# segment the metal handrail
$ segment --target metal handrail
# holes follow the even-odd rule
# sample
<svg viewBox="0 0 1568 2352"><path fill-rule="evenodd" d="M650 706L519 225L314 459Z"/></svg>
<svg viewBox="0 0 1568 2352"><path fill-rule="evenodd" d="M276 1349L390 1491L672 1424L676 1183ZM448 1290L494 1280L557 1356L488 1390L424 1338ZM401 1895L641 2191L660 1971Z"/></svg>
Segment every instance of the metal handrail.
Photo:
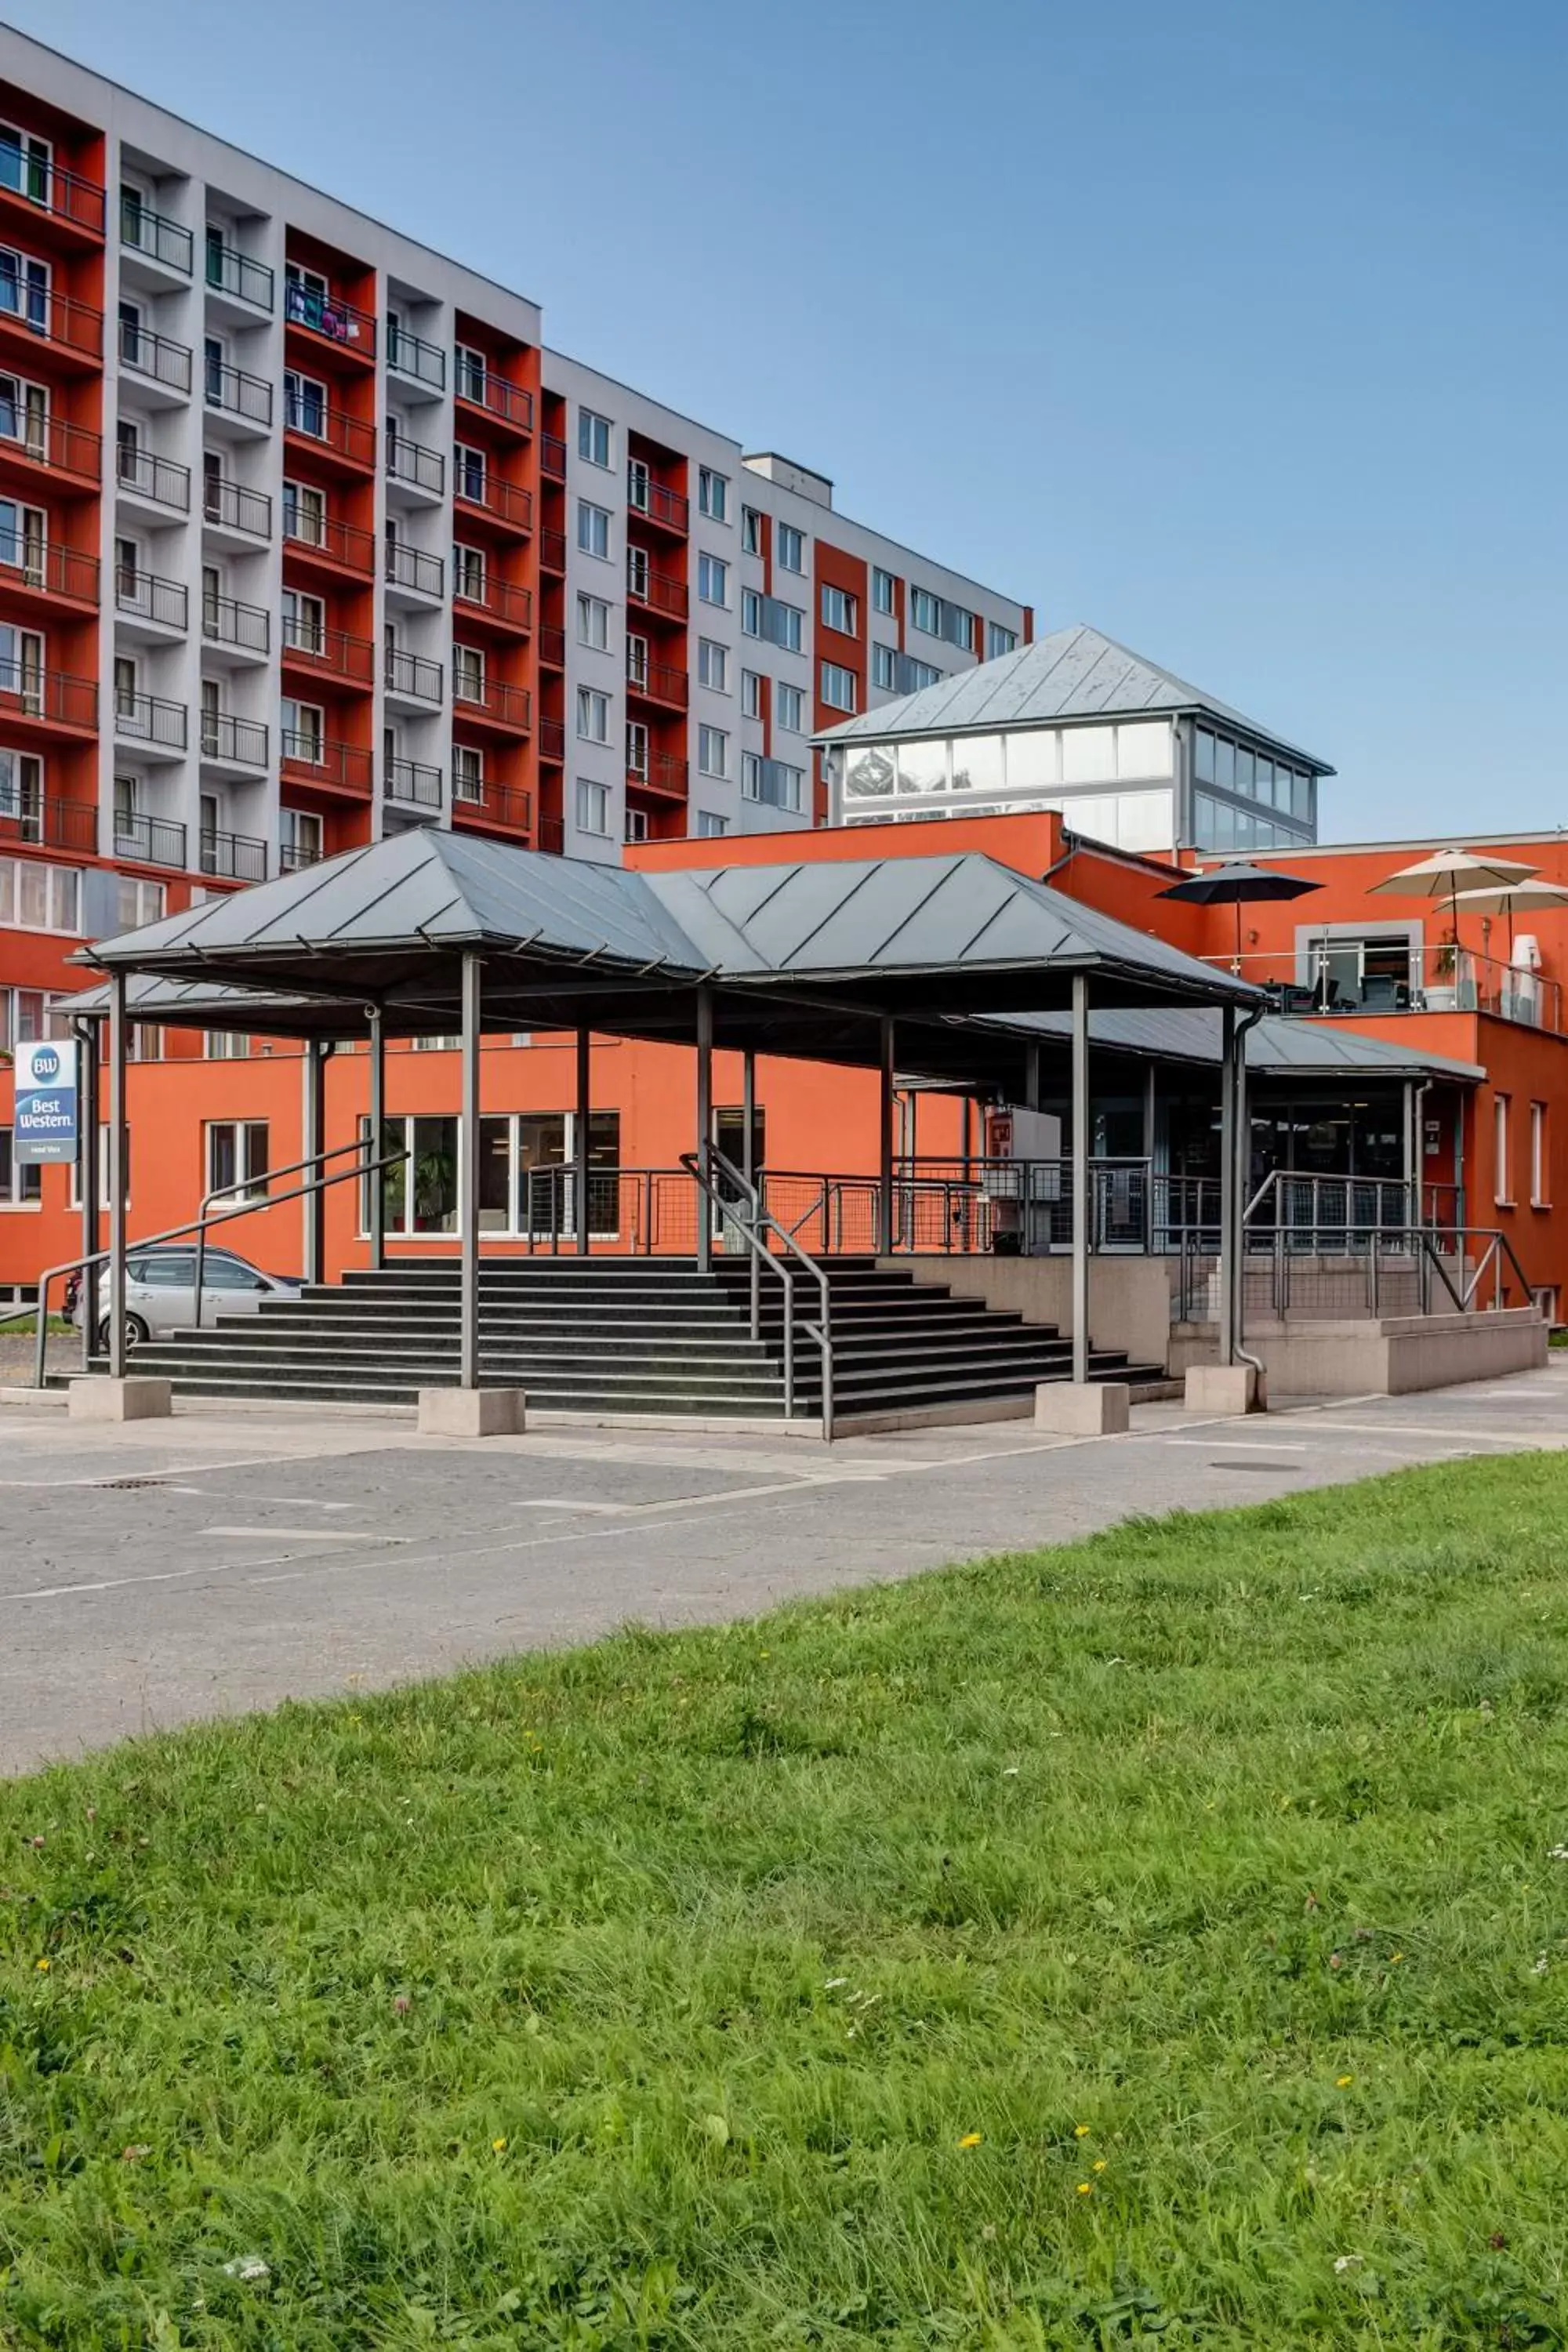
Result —
<svg viewBox="0 0 1568 2352"><path fill-rule="evenodd" d="M822 1375L821 1417L824 1440L831 1443L833 1433L833 1356L830 1286L824 1269L765 1207L756 1185L711 1142L705 1153L682 1153L679 1160L715 1207L737 1226L752 1255L751 1336L760 1337L759 1274L763 1260L778 1274L784 1285L784 1384L786 1418L794 1419L794 1333L793 1276L763 1239L763 1232L773 1234L817 1283L821 1299L821 1320L816 1327L806 1321L805 1330L818 1345ZM721 1194L710 1171L716 1167L751 1207L752 1223L735 1215L736 1198Z"/></svg>
<svg viewBox="0 0 1568 2352"><path fill-rule="evenodd" d="M202 1196L200 1216L196 1227L195 1275L195 1328L202 1328L202 1301L206 1253L205 1226L213 1202L252 1192L252 1180L241 1179L227 1186L211 1189ZM360 1137L265 1173L264 1181L269 1187L273 1178L300 1174L348 1153L362 1151L369 1137ZM225 1213L230 1217L279 1203L297 1194L275 1196L268 1192L246 1200L242 1206ZM345 1176L370 1172L367 1168L358 1167L341 1172ZM395 1164L406 1155L389 1154L383 1164ZM301 1195L324 1187L306 1186L299 1189Z"/></svg>
<svg viewBox="0 0 1568 2352"><path fill-rule="evenodd" d="M23 1319L30 1312L37 1315L34 1385L41 1390L47 1383L47 1291L57 1277L79 1268L85 1276L88 1269L109 1262L115 1255L112 1248L71 1257L45 1270L38 1281L36 1306L0 1316L0 1323ZM269 1195L264 1205L272 1208L345 1181L353 1181L404 1162L405 1153L398 1151L322 1178L320 1184L303 1184L279 1195ZM207 1224L218 1224L252 1213L262 1203L252 1202L124 1244L124 1255L203 1232ZM278 1172L289 1173L342 1155L344 1150L358 1150L358 1144L339 1147ZM95 1298L83 1312L96 1309Z"/></svg>

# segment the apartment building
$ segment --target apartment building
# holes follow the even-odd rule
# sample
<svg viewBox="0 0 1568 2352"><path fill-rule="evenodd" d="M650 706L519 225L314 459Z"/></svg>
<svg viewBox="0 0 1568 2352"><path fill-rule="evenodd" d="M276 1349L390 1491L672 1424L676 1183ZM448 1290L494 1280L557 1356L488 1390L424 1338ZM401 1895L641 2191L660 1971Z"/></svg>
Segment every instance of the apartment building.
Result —
<svg viewBox="0 0 1568 2352"><path fill-rule="evenodd" d="M1028 611L837 516L825 478L742 446L545 348L539 307L13 32L0 27L0 1046L30 1033L75 941L334 854L408 823L450 825L574 856L618 857L623 842L813 823L826 808L808 745L814 729L941 667L944 674L1031 635Z"/></svg>

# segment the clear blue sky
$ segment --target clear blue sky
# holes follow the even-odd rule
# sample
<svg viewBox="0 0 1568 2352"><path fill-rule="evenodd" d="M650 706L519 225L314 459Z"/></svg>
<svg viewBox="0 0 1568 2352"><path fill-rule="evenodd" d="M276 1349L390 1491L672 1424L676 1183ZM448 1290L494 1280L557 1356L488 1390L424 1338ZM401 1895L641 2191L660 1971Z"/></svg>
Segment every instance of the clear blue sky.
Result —
<svg viewBox="0 0 1568 2352"><path fill-rule="evenodd" d="M1560 708L1568 633L1565 489L1568 11L1548 0L1321 0L1293 9L1248 0L1130 0L1103 10L1058 1L795 0L786 8L649 0L169 0L132 11L98 0L12 1L11 20L84 61L540 300L550 341L756 446L776 446L833 475L840 507L1035 604L1041 630L1086 619L1333 761L1323 825L1328 837L1568 824L1568 734Z"/></svg>

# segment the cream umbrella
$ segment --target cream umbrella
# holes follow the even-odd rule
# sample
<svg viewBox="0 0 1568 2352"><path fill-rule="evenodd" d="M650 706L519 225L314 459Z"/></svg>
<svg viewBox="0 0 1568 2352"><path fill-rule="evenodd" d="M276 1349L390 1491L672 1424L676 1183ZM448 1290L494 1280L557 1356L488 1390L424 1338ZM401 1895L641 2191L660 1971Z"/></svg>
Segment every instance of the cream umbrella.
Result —
<svg viewBox="0 0 1568 2352"><path fill-rule="evenodd" d="M1450 846L1436 850L1431 856L1370 886L1373 893L1448 902L1456 964L1458 955L1458 907L1460 888L1503 888L1534 877L1539 871L1532 866L1463 847Z"/></svg>
<svg viewBox="0 0 1568 2352"><path fill-rule="evenodd" d="M1453 902L1456 907L1484 916L1504 913L1508 919L1510 957L1512 950L1516 911L1549 910L1568 907L1568 887L1532 875L1529 875L1511 884L1498 884L1458 891Z"/></svg>

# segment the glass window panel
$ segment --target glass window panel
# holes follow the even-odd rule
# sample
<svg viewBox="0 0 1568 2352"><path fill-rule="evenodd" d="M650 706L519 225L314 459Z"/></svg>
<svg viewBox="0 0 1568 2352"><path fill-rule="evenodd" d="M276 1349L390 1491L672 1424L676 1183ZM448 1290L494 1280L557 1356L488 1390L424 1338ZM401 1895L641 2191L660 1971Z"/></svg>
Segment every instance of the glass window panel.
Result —
<svg viewBox="0 0 1568 2352"><path fill-rule="evenodd" d="M955 738L952 743L952 790L999 791L1004 783L1002 736L989 736Z"/></svg>
<svg viewBox="0 0 1568 2352"><path fill-rule="evenodd" d="M1293 777L1292 811L1298 819L1310 822L1312 814L1312 780L1309 774L1296 772Z"/></svg>
<svg viewBox="0 0 1568 2352"><path fill-rule="evenodd" d="M947 791L949 743L943 739L936 740L901 742L897 748L899 787L901 793L942 793Z"/></svg>
<svg viewBox="0 0 1568 2352"><path fill-rule="evenodd" d="M480 1121L479 1157L479 1222L481 1231L506 1232L510 1224L510 1120L504 1117L483 1117Z"/></svg>
<svg viewBox="0 0 1568 2352"><path fill-rule="evenodd" d="M1199 728L1194 732L1194 775L1198 781L1211 782L1215 781L1215 740L1211 731Z"/></svg>
<svg viewBox="0 0 1568 2352"><path fill-rule="evenodd" d="M452 1233L457 1231L458 1203L457 1156L458 1123L454 1118L416 1117L413 1120L413 1151L414 1232L418 1233Z"/></svg>
<svg viewBox="0 0 1568 2352"><path fill-rule="evenodd" d="M1067 827L1074 833L1112 845L1116 843L1117 803L1115 795L1083 795L1070 797L1063 803L1063 820Z"/></svg>
<svg viewBox="0 0 1568 2352"><path fill-rule="evenodd" d="M1236 811L1228 803L1212 802L1210 805L1213 812L1212 845L1217 849L1228 851L1236 845Z"/></svg>
<svg viewBox="0 0 1568 2352"><path fill-rule="evenodd" d="M1236 781L1236 747L1228 739L1215 738L1215 781L1221 786L1227 789L1234 788Z"/></svg>
<svg viewBox="0 0 1568 2352"><path fill-rule="evenodd" d="M1121 794L1118 814L1118 843L1121 848L1140 852L1168 850L1174 845L1173 793L1169 791Z"/></svg>
<svg viewBox="0 0 1568 2352"><path fill-rule="evenodd" d="M29 863L20 867L18 877L18 919L22 928L38 929L49 929L49 876L47 867Z"/></svg>
<svg viewBox="0 0 1568 2352"><path fill-rule="evenodd" d="M844 788L846 798L889 797L895 789L896 770L892 755L888 747L868 746L850 752L847 761Z"/></svg>
<svg viewBox="0 0 1568 2352"><path fill-rule="evenodd" d="M1272 761L1259 753L1255 759L1255 793L1259 803L1266 806L1274 806L1274 768Z"/></svg>
<svg viewBox="0 0 1568 2352"><path fill-rule="evenodd" d="M1254 754L1247 747L1237 746L1235 753L1235 788L1238 793L1253 795L1256 784Z"/></svg>
<svg viewBox="0 0 1568 2352"><path fill-rule="evenodd" d="M1062 731L1062 781L1066 783L1086 783L1115 779L1115 730L1110 727L1073 727Z"/></svg>
<svg viewBox="0 0 1568 2352"><path fill-rule="evenodd" d="M1026 730L1009 733L1006 740L1006 778L1009 790L1035 790L1053 786L1059 781L1059 739L1055 730Z"/></svg>
<svg viewBox="0 0 1568 2352"><path fill-rule="evenodd" d="M1166 776L1172 773L1172 740L1169 721L1162 720L1122 724L1118 730L1118 773L1123 778Z"/></svg>

